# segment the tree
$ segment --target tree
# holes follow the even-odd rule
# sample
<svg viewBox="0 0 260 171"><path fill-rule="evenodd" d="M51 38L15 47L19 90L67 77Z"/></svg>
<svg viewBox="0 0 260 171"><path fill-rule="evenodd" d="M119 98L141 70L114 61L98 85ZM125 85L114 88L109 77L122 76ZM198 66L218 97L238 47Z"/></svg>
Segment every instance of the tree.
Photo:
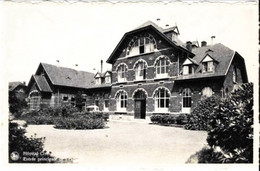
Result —
<svg viewBox="0 0 260 171"><path fill-rule="evenodd" d="M214 108L220 103L220 97L216 96L211 96L213 97L209 97L199 102L197 106L188 117L188 122L185 126L185 129L194 130L211 130L211 128L209 122L211 121Z"/></svg>
<svg viewBox="0 0 260 171"><path fill-rule="evenodd" d="M22 111L22 108L23 110L26 106L27 108L27 104L25 100L21 100L16 97L15 92L11 91L9 91L9 110L15 117L19 117L21 115Z"/></svg>
<svg viewBox="0 0 260 171"><path fill-rule="evenodd" d="M212 128L208 133L207 142L212 148L219 147L222 151L225 157L222 160L227 163L253 163L253 84L251 83L241 85L238 89L231 93L229 97L221 101L218 106L214 109L212 119L209 124Z"/></svg>

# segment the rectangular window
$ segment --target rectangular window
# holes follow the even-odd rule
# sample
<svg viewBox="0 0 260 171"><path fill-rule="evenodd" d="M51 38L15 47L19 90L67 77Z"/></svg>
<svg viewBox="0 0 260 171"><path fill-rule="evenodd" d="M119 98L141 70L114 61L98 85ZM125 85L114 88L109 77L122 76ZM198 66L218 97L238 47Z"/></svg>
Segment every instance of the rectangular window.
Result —
<svg viewBox="0 0 260 171"><path fill-rule="evenodd" d="M101 79L100 78L96 78L96 80L95 78L96 84L101 84Z"/></svg>
<svg viewBox="0 0 260 171"><path fill-rule="evenodd" d="M202 64L203 66L202 71L205 72L214 72L214 65L213 61L208 61L210 62L203 62Z"/></svg>
<svg viewBox="0 0 260 171"><path fill-rule="evenodd" d="M140 45L139 48L139 50L140 54L144 53L144 45Z"/></svg>
<svg viewBox="0 0 260 171"><path fill-rule="evenodd" d="M187 107L190 108L191 106L191 97L183 97L183 107Z"/></svg>
<svg viewBox="0 0 260 171"><path fill-rule="evenodd" d="M98 106L99 106L99 100L95 100L95 105Z"/></svg>
<svg viewBox="0 0 260 171"><path fill-rule="evenodd" d="M110 76L111 75L109 75L105 77L105 83L111 83Z"/></svg>
<svg viewBox="0 0 260 171"><path fill-rule="evenodd" d="M183 75L188 75L189 71L188 72L189 69L187 65L185 66L183 66Z"/></svg>
<svg viewBox="0 0 260 171"><path fill-rule="evenodd" d="M208 67L207 62L203 62L205 63L202 63L203 67L203 72L207 72L208 71Z"/></svg>
<svg viewBox="0 0 260 171"><path fill-rule="evenodd" d="M188 70L188 73L191 74L193 73L193 69L192 65L189 65L188 68L189 72Z"/></svg>
<svg viewBox="0 0 260 171"><path fill-rule="evenodd" d="M209 61L211 62L208 62L208 72L213 72L214 70L214 68L213 61Z"/></svg>
<svg viewBox="0 0 260 171"><path fill-rule="evenodd" d="M108 108L109 106L109 100L105 100L105 108Z"/></svg>
<svg viewBox="0 0 260 171"><path fill-rule="evenodd" d="M63 96L63 101L66 102L68 101L68 96Z"/></svg>

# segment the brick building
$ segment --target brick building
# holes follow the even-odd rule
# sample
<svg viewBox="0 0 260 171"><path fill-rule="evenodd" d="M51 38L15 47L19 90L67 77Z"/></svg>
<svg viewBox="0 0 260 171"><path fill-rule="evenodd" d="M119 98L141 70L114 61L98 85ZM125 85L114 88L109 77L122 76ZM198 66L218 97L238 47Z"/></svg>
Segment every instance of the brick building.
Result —
<svg viewBox="0 0 260 171"><path fill-rule="evenodd" d="M83 81L83 85L76 84L68 86L67 79L63 80L63 85L53 83L51 79L46 78L46 82L53 84L47 90L57 95L59 91L54 86L64 86L64 92L71 92L72 95L77 89L82 89L86 95L86 105L96 104L102 111L107 111L113 114L121 114L130 116L132 118L144 118L154 113L167 113L171 114L190 113L201 99L214 95L225 96L239 84L248 82L244 59L237 52L230 49L222 44L207 45L205 41L201 42L201 47L197 41L183 43L178 39L179 31L177 26L171 27L164 29L153 23L148 21L136 29L126 33L124 35L106 62L112 65L112 70L95 74L88 73L88 78L73 78ZM41 75L41 69L37 70L36 75ZM61 79L59 74L56 79ZM37 78L31 77L37 82ZM48 71L45 75L49 75Z"/></svg>
<svg viewBox="0 0 260 171"><path fill-rule="evenodd" d="M248 82L244 59L236 52L221 44L208 45L204 40L200 47L198 41L182 43L178 38L179 32L177 26L164 29L149 21L136 29L126 33L122 38L106 62L112 64L111 91L109 97L109 111L116 114L126 114L138 118L143 118L154 113L167 113L171 114L188 113L197 105L198 101L214 94L222 97L233 90L234 86ZM96 100L106 101L101 96ZM100 106L105 103L99 103Z"/></svg>

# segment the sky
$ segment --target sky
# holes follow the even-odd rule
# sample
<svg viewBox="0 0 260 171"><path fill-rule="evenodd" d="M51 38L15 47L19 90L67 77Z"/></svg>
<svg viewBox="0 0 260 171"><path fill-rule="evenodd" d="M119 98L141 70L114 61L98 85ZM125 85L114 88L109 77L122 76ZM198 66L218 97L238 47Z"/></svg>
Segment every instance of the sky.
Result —
<svg viewBox="0 0 260 171"><path fill-rule="evenodd" d="M59 66L69 67L84 71L95 72L100 71L100 60L104 60L104 71L112 67L105 62L125 33L132 30L147 21L150 20L163 27L167 24L171 26L177 25L180 32L179 38L184 42L197 40L200 42L204 40L211 44L211 36L216 36L213 43L221 43L237 52L244 57L248 74L249 81L255 81L258 77L258 7L256 3L237 3L233 4L221 3L136 3L129 4L125 3L114 4L110 3L54 3L50 2L38 3L24 3L2 2L0 5L1 28L0 33L1 39L0 60L1 74L3 81L24 81L28 84L30 77L35 73L40 62L57 65L57 60L59 60ZM158 23L156 18L161 18ZM78 67L74 66L78 63Z"/></svg>

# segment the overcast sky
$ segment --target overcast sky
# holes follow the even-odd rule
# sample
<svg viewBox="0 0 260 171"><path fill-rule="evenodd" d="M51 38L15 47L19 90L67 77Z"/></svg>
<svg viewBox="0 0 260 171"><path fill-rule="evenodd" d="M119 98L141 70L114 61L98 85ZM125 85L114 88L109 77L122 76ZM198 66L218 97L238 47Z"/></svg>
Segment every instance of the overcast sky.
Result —
<svg viewBox="0 0 260 171"><path fill-rule="evenodd" d="M32 74L34 74L40 62L52 64L57 64L56 60L60 61L60 66L70 67L75 68L75 64L79 64L78 69L91 72L95 72L100 69L100 60L106 61L124 34L125 33L137 27L148 20L153 21L163 27L167 24L171 26L177 25L180 32L180 39L184 42L197 40L200 42L204 40L211 44L211 36L216 36L214 43L221 43L238 52L245 58L249 78L250 82L257 78L258 54L258 7L256 3L240 4L195 3L191 5L179 3L166 4L158 3L150 3L144 4L140 3L128 4L75 3L71 4L67 3L54 3L48 2L36 4L26 3L16 3L6 2L1 4L1 74L5 74L5 80L10 81L24 81L28 82ZM110 65L104 64L104 70L109 69ZM162 19L159 23L155 21L158 18Z"/></svg>

